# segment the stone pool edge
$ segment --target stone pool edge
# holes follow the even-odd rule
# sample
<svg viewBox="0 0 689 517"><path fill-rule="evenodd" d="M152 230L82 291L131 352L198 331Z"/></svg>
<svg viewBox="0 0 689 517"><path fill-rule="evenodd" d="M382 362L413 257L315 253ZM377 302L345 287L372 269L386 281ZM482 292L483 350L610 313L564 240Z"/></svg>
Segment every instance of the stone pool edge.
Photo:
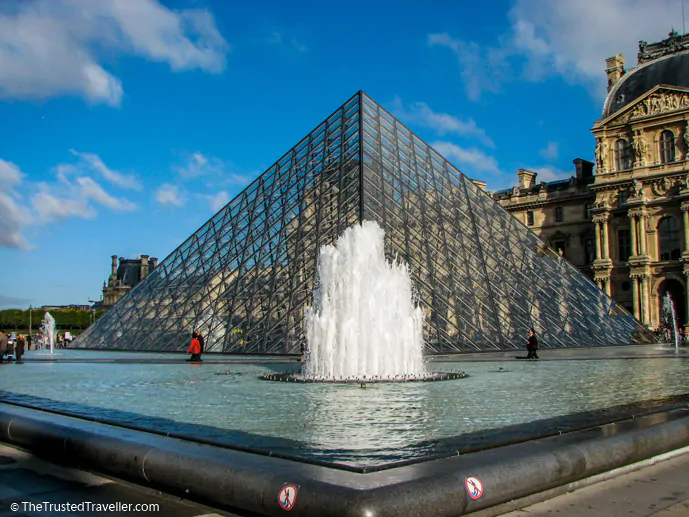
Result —
<svg viewBox="0 0 689 517"><path fill-rule="evenodd" d="M358 517L459 516L557 487L681 448L689 445L689 407L675 409L589 429L473 453L365 474L349 472L277 458L220 448L6 404L0 402L0 440L25 449L39 456L61 463L92 470L223 508L269 516L283 515L285 511L278 502L278 495L285 486L294 485L298 494L290 514L301 516ZM470 497L465 484L468 477L478 478L484 490L476 499Z"/></svg>

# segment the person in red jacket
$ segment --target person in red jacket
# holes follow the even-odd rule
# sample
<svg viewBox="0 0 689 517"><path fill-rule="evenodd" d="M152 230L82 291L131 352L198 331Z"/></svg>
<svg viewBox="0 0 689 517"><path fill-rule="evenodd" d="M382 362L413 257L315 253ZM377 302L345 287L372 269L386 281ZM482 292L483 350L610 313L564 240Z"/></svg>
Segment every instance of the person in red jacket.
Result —
<svg viewBox="0 0 689 517"><path fill-rule="evenodd" d="M192 339L189 347L186 353L192 356L186 361L195 362L202 362L201 355L201 345L196 333L192 334Z"/></svg>

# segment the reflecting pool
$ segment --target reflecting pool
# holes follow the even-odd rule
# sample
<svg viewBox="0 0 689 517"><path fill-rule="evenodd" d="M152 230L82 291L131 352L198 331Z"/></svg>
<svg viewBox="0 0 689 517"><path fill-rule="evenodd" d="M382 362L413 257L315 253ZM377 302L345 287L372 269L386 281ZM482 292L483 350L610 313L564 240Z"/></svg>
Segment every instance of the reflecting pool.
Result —
<svg viewBox="0 0 689 517"><path fill-rule="evenodd" d="M115 362L42 362L40 352L29 352L26 363L0 365L3 384L2 400L19 403L235 447L257 449L282 455L355 467L371 467L456 451L467 445L486 446L501 440L537 435L545 429L568 429L584 423L586 419L617 418L611 408L628 405L618 416L650 409L658 399L689 394L689 358L687 354L671 355L659 347L646 346L620 349L540 351L554 360L518 361L511 355L463 357L461 362L429 362L430 371L464 370L471 376L466 379L435 383L355 385L275 383L258 380L265 373L300 369L298 362L270 363L249 362L249 357L236 362L214 362L219 357L207 355L205 364L169 363L180 355L62 350L55 353L57 360L86 360ZM119 362L128 359L147 362ZM682 397L669 402L682 403Z"/></svg>

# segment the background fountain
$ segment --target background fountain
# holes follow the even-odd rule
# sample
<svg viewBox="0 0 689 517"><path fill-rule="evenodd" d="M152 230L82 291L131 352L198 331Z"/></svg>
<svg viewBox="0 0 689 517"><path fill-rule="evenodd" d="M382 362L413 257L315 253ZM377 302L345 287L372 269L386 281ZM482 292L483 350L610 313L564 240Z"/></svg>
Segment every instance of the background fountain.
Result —
<svg viewBox="0 0 689 517"><path fill-rule="evenodd" d="M661 309L661 324L664 328L669 329L670 334L669 336L674 344L676 350L679 350L679 336L677 326L677 321L674 303L669 292L667 292L663 297Z"/></svg>
<svg viewBox="0 0 689 517"><path fill-rule="evenodd" d="M323 246L320 251L318 270L318 285L314 292L313 306L305 310L306 360L300 375L267 375L265 380L293 380L301 382L399 382L455 379L465 377L465 373L431 373L426 370L423 358L423 332L424 314L415 297L407 265L397 260L391 263L385 258L384 241L385 233L375 222L365 221L346 230L334 245Z"/></svg>
<svg viewBox="0 0 689 517"><path fill-rule="evenodd" d="M44 337L44 343L49 345L51 355L54 351L55 331L55 320L49 312L46 312L42 321L41 326L41 331Z"/></svg>

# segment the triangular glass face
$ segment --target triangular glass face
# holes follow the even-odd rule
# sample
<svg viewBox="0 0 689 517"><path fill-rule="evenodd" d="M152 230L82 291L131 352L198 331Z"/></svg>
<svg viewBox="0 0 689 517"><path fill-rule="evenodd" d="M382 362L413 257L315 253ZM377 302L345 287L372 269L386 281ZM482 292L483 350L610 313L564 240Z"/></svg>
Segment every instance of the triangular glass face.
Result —
<svg viewBox="0 0 689 517"><path fill-rule="evenodd" d="M442 157L362 92L355 95L205 224L75 342L79 347L163 351L184 350L194 329L199 329L206 338L206 351L257 354L297 353L304 338L302 325L305 305L310 304L320 246L333 243L344 229L363 220L375 220L385 229L389 256L406 260L427 318L425 334L429 354L524 348L528 328L535 327L542 347L596 346L653 342L653 337L647 330L568 263L543 245L542 241Z"/></svg>

